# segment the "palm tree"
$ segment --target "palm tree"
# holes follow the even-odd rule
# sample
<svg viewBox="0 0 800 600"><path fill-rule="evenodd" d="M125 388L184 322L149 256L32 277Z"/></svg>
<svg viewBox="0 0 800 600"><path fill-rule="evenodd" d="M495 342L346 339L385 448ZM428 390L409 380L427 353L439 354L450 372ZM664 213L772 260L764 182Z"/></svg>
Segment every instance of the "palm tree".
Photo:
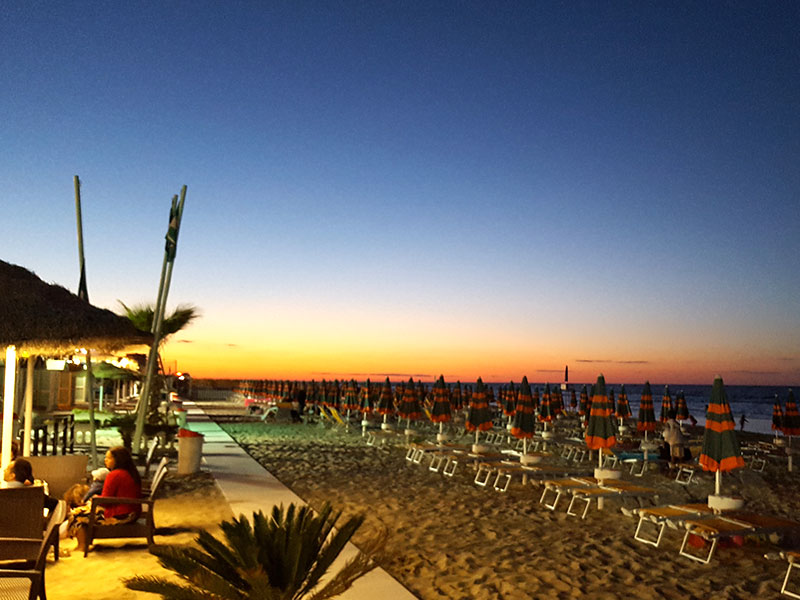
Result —
<svg viewBox="0 0 800 600"><path fill-rule="evenodd" d="M260 511L253 514L253 524L243 515L220 524L225 540L218 539L205 530L195 539L200 548L174 545L156 546L151 550L158 557L161 565L175 572L184 580L181 584L163 577L137 576L123 580L128 589L159 594L166 600L323 600L343 593L359 578L375 568L375 555L385 544L386 532L371 540L365 550L349 561L321 588L319 582L363 521L363 515L350 518L342 527L334 531L334 526L342 513L333 513L328 502L317 515L307 506L274 507L269 519Z"/></svg>
<svg viewBox="0 0 800 600"><path fill-rule="evenodd" d="M159 344L159 350L169 336L183 329L200 316L199 309L192 305L182 304L177 306L171 314L164 317L161 329L161 336ZM154 305L145 303L134 305L130 307L118 300L124 311L125 315L136 328L142 331L152 331L155 311ZM158 391L161 386L154 386L151 392L150 403L158 406ZM157 356L159 371L163 372L160 350Z"/></svg>
<svg viewBox="0 0 800 600"><path fill-rule="evenodd" d="M165 317L162 324L161 333L161 345L167 337L179 331L188 325L193 321L200 316L199 310L195 306L183 304L177 306L171 315ZM117 301L123 307L125 315L138 330L145 331L152 331L155 309L153 304L139 304L129 307L121 301Z"/></svg>

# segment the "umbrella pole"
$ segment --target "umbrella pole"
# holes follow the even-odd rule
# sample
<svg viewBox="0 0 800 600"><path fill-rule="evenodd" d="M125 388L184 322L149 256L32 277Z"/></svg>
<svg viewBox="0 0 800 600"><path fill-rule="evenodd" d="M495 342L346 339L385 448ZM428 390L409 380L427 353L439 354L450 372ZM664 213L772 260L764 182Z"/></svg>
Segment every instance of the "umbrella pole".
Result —
<svg viewBox="0 0 800 600"><path fill-rule="evenodd" d="M527 438L523 438L523 455L526 455L527 453Z"/></svg>
<svg viewBox="0 0 800 600"><path fill-rule="evenodd" d="M792 437L790 434L788 437L787 451L788 463L788 472L792 472L792 462L791 443Z"/></svg>
<svg viewBox="0 0 800 600"><path fill-rule="evenodd" d="M721 471L717 470L715 474L715 493L718 497L720 495L721 487Z"/></svg>

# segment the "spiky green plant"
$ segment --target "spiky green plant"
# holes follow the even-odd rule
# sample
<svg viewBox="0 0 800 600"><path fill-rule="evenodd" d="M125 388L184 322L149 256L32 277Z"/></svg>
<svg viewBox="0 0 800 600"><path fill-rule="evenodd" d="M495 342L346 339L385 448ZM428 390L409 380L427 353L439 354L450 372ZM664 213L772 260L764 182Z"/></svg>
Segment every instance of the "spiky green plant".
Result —
<svg viewBox="0 0 800 600"><path fill-rule="evenodd" d="M317 515L307 506L274 507L269 519L261 511L254 513L252 525L244 515L221 523L224 541L203 530L195 540L200 547L171 545L153 547L152 552L157 555L162 566L175 572L183 579L183 584L161 577L139 576L123 580L126 586L134 590L160 594L166 600L321 600L339 595L350 587L354 581L376 567L374 556L385 543L385 534L374 538L322 586L321 579L364 520L363 516L351 517L339 529L333 529L342 512L335 513L327 502Z"/></svg>
<svg viewBox="0 0 800 600"><path fill-rule="evenodd" d="M161 331L162 337L161 342L163 343L165 338L181 330L201 315L195 306L182 304L177 306L171 314L165 316L162 325ZM145 303L134 305L130 307L125 304L121 301L118 301L124 311L124 316L127 317L136 328L142 331L152 331L155 309L154 305Z"/></svg>

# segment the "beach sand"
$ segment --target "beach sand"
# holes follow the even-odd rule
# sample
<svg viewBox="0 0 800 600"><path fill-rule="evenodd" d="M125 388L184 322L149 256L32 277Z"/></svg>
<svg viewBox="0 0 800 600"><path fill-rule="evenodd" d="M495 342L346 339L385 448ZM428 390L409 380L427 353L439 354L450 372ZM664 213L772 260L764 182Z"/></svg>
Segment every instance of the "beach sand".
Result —
<svg viewBox="0 0 800 600"><path fill-rule="evenodd" d="M601 598L685 599L776 597L787 563L762 557L775 546L748 541L743 547L719 548L711 565L702 565L677 555L682 536L669 529L659 549L634 541L635 520L620 513L618 501L607 501L604 511L591 510L585 520L565 515L565 503L555 513L538 504L541 488L515 481L505 494L475 486L472 471L461 469L452 480L428 471L425 465L407 462L403 447L376 448L365 445L357 426L349 433L313 425L279 425L259 423L220 423L246 450L280 480L316 509L328 500L346 516L364 512L366 520L354 542L386 525L390 536L381 566L422 600L456 599L460 600ZM786 476L785 467L774 465L763 474L744 469L723 478L723 493L744 497L749 509L787 518L798 514L800 495L796 475ZM700 473L688 488L657 472L634 481L660 490L659 503L704 501L713 490L713 475Z"/></svg>

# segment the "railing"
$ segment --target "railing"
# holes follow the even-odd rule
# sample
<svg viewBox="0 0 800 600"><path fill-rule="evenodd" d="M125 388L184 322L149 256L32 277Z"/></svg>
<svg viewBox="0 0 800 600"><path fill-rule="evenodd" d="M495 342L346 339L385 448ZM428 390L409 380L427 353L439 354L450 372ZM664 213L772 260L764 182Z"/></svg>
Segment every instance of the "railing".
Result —
<svg viewBox="0 0 800 600"><path fill-rule="evenodd" d="M48 455L48 443L51 447L51 455L74 453L75 427L74 415L70 412L65 412L49 413L42 417L42 421L32 427L31 436L31 447L30 452L32 456L43 455ZM20 441L22 441L23 431L19 431Z"/></svg>

